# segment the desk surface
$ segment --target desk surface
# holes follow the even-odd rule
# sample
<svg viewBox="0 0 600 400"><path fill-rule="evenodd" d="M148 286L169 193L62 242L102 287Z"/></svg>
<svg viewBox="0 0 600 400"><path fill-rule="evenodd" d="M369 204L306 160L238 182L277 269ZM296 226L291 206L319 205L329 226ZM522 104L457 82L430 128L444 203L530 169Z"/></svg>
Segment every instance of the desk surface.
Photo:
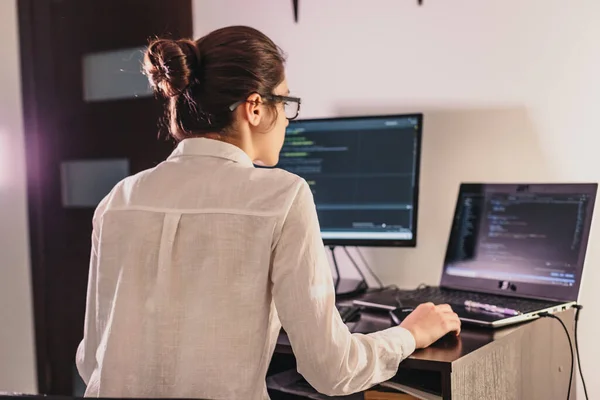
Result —
<svg viewBox="0 0 600 400"><path fill-rule="evenodd" d="M545 318L494 330L472 326L463 325L460 337L447 336L425 349L418 350L400 364L398 373L391 381L439 394L444 399L483 399L504 400L540 398L558 400L566 397L569 378L570 351L562 326L556 321ZM387 313L363 312L359 321L347 324L353 333L369 333L392 327L392 322ZM279 336L275 352L282 355L276 359L293 359L293 353L287 335L283 333ZM569 310L558 314L573 335L574 310ZM285 370L295 368L295 364L290 363ZM571 387L571 398L575 397L575 388Z"/></svg>
<svg viewBox="0 0 600 400"><path fill-rule="evenodd" d="M453 363L476 351L490 343L505 337L516 330L523 324L493 330L486 328L464 325L460 336L447 336L441 339L428 348L415 351L410 357L402 362L401 367L414 369L451 372ZM382 330L392 326L392 322L387 313L363 311L359 321L347 324L353 333L370 333ZM282 332L279 336L275 353L292 353L291 345L286 334Z"/></svg>

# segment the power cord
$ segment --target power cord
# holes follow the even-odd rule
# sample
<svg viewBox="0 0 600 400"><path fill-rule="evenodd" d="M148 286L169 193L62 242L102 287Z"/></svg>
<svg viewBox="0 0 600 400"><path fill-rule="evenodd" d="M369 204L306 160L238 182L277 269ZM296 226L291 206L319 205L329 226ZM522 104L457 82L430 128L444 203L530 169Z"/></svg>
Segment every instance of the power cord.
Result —
<svg viewBox="0 0 600 400"><path fill-rule="evenodd" d="M362 263L367 269L372 277L376 280L378 284L380 289L393 289L400 290L398 286L394 284L385 286L381 280L374 272L367 261L359 247L355 247L357 253ZM422 283L418 286L417 290L425 289L430 286Z"/></svg>
<svg viewBox="0 0 600 400"><path fill-rule="evenodd" d="M570 398L574 368L574 357L575 359L573 347L570 335L566 326L562 320L557 316L547 312L542 312L538 314L541 317L545 317L554 319L560 322L567 336L570 348L571 356L571 365L569 379L569 383L567 396L567 400L570 400Z"/></svg>
<svg viewBox="0 0 600 400"><path fill-rule="evenodd" d="M363 255L360 249L361 248L355 247L356 251L360 258L362 263L366 267L370 274L377 282L380 288L384 288L384 286L382 282L378 276L374 273L366 259Z"/></svg>
<svg viewBox="0 0 600 400"><path fill-rule="evenodd" d="M573 306L576 309L575 318L574 334L575 344L576 353L577 357L579 373L581 378L586 400L588 400L588 394L587 389L582 370L581 364L581 360L579 352L578 337L578 330L579 314L583 307L583 306L578 304Z"/></svg>
<svg viewBox="0 0 600 400"><path fill-rule="evenodd" d="M364 274L348 250L346 246L343 246L343 250L344 250L347 256L352 263L355 268L361 277L364 282L368 285L366 278Z"/></svg>

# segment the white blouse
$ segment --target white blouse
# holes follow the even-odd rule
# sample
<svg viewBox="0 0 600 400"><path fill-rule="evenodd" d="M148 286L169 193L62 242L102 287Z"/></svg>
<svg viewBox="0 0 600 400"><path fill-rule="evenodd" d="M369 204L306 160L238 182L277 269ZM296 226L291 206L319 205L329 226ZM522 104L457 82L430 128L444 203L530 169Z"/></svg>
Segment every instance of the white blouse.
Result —
<svg viewBox="0 0 600 400"><path fill-rule="evenodd" d="M268 399L265 377L282 324L288 333L299 371L314 388L328 395L341 395L363 390L395 375L400 362L414 351L415 343L411 333L399 326L369 335L351 334L336 310L332 275L321 238L315 206L310 188L304 180L283 170L254 168L251 159L238 147L215 140L198 138L184 140L164 163L121 181L98 206L94 218L84 337L77 351L77 366L87 386L86 397L168 397L222 399Z"/></svg>

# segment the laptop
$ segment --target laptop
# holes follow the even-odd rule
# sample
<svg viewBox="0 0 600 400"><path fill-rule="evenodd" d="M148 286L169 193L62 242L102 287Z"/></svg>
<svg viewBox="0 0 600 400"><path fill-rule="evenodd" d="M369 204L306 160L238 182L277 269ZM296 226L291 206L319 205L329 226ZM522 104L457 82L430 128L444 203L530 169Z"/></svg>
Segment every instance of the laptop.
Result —
<svg viewBox="0 0 600 400"><path fill-rule="evenodd" d="M439 287L422 287L416 290L396 291L395 299L402 308L413 307L424 302L449 303L464 323L490 327L500 327L536 318L541 311L553 313L568 309L577 303L582 279L584 263L598 184L461 184L458 196Z"/></svg>

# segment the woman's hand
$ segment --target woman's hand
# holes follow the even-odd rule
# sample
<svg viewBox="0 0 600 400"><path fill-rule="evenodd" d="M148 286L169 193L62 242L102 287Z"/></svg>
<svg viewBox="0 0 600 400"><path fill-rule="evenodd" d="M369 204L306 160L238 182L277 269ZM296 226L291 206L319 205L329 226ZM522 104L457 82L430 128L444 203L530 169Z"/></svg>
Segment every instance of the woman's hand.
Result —
<svg viewBox="0 0 600 400"><path fill-rule="evenodd" d="M446 304L436 306L432 303L426 303L420 305L410 314L403 320L400 326L411 332L415 340L417 349L428 347L433 343L450 332L454 332L458 335L460 332L461 322L457 314L453 312L451 307Z"/></svg>

